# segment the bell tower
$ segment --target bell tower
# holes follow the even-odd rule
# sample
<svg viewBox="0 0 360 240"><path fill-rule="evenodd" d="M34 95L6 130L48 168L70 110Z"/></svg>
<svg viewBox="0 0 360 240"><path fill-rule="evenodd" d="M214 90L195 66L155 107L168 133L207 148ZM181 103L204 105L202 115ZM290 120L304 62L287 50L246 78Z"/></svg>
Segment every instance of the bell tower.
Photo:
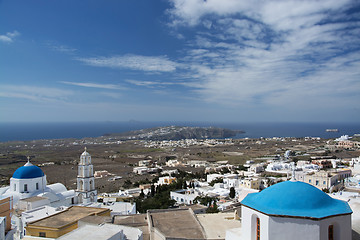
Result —
<svg viewBox="0 0 360 240"><path fill-rule="evenodd" d="M85 151L82 153L80 157L80 161L78 166L77 187L76 193L78 198L78 203L85 203L96 202L97 200L97 192L95 188L94 176L93 171L93 166L91 163L91 155L86 151L86 147L85 146Z"/></svg>

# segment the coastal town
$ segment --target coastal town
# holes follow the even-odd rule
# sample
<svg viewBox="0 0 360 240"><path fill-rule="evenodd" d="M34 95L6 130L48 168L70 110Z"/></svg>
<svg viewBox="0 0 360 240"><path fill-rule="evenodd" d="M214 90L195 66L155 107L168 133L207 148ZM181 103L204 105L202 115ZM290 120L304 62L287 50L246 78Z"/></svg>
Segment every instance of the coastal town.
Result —
<svg viewBox="0 0 360 240"><path fill-rule="evenodd" d="M93 239L253 239L257 234L263 239L283 239L305 229L309 230L308 236L325 236L311 239L325 239L328 234L333 234L335 239L360 239L360 143L358 135L340 137L336 139L324 139L317 137L295 138L280 137L252 139L245 138L160 140L120 140L113 136L104 136L99 138L43 140L22 142L8 142L0 145L2 162L8 161L8 168L4 167L1 173L3 186L0 190L1 202L1 224L0 239L82 239L91 232ZM269 228L268 221L282 222L290 221L288 230L274 224ZM258 220L252 220L256 214ZM259 222L263 223L258 229Z"/></svg>
<svg viewBox="0 0 360 240"><path fill-rule="evenodd" d="M360 56L360 0L202 0L118 1L0 0L0 240L360 240Z"/></svg>

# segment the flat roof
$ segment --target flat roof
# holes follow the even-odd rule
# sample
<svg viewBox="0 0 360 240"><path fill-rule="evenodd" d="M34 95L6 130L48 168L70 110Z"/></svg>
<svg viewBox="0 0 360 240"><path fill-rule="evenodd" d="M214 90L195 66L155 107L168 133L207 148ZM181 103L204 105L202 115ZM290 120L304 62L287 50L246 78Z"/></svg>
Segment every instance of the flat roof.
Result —
<svg viewBox="0 0 360 240"><path fill-rule="evenodd" d="M131 227L135 227L141 230L143 234L143 240L150 240L150 235L147 218L147 214L136 214L134 215L126 215L122 216L118 215L114 217L114 224L121 225L123 225Z"/></svg>
<svg viewBox="0 0 360 240"><path fill-rule="evenodd" d="M203 214L196 214L197 218L203 227L206 235L207 239L225 239L226 233L227 230L237 228L241 228L241 224L240 220L235 220L234 217L234 212L228 212L230 213L225 213Z"/></svg>
<svg viewBox="0 0 360 240"><path fill-rule="evenodd" d="M85 207L77 206L73 206L64 211L54 215L29 223L28 226L50 227L51 228L60 228L71 223L76 222L82 218L83 218L90 215L96 215L111 210L102 208Z"/></svg>
<svg viewBox="0 0 360 240"><path fill-rule="evenodd" d="M147 214L137 214L133 215L123 215L125 216L118 215L114 217L114 224L120 225L124 225L134 227L142 226L146 226L148 225L147 218Z"/></svg>
<svg viewBox="0 0 360 240"><path fill-rule="evenodd" d="M40 207L26 211L22 212L22 216L24 217L26 223L31 222L35 222L33 221L39 220L44 218L44 216L50 216L58 213L63 211L67 209L67 207L65 207L57 208L46 205Z"/></svg>
<svg viewBox="0 0 360 240"><path fill-rule="evenodd" d="M108 239L113 238L117 235L120 236L121 234L122 229L118 226L109 224L106 224L101 226L87 225L83 226L74 230L69 233L62 236L57 239L61 240L80 240L87 239L89 238L89 234L91 234L91 239Z"/></svg>
<svg viewBox="0 0 360 240"><path fill-rule="evenodd" d="M19 201L34 202L42 200L46 200L49 198L37 196L32 196L34 197L24 198L26 199L22 199Z"/></svg>
<svg viewBox="0 0 360 240"><path fill-rule="evenodd" d="M156 228L166 237L189 239L206 239L205 235L200 224L193 213L191 209L174 209L170 210L168 209L166 210L158 210L148 211L150 223L154 228Z"/></svg>
<svg viewBox="0 0 360 240"><path fill-rule="evenodd" d="M103 216L89 215L91 216L87 216L79 220L79 226L81 223L86 224L92 224L99 225L105 223L111 223L111 219L112 220L110 216Z"/></svg>

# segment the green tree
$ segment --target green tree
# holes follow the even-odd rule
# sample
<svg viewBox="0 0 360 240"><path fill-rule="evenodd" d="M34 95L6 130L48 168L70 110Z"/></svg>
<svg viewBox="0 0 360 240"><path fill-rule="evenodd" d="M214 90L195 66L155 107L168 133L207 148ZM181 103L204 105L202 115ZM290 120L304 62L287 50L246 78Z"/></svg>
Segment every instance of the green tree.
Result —
<svg viewBox="0 0 360 240"><path fill-rule="evenodd" d="M216 197L205 196L201 197L203 196L199 196L194 199L194 203L200 203L200 204L205 206L209 206L213 203L216 203L217 199Z"/></svg>
<svg viewBox="0 0 360 240"><path fill-rule="evenodd" d="M151 192L151 197L154 197L155 193L155 185L151 185L151 189L150 194Z"/></svg>
<svg viewBox="0 0 360 240"><path fill-rule="evenodd" d="M145 195L143 191L143 189L141 189L141 192L139 196L140 199L144 199Z"/></svg>
<svg viewBox="0 0 360 240"><path fill-rule="evenodd" d="M234 187L231 187L230 190L229 196L230 198L234 198L235 196L235 191Z"/></svg>
<svg viewBox="0 0 360 240"><path fill-rule="evenodd" d="M216 202L215 202L207 208L206 213L218 213L219 212Z"/></svg>
<svg viewBox="0 0 360 240"><path fill-rule="evenodd" d="M223 183L223 179L221 178L216 178L209 183L210 186L214 186L215 183Z"/></svg>

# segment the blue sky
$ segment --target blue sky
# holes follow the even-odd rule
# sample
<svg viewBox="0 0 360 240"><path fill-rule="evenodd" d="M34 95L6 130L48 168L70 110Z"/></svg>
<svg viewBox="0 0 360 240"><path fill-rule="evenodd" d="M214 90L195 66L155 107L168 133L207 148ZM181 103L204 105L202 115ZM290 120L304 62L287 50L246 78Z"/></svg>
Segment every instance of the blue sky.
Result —
<svg viewBox="0 0 360 240"><path fill-rule="evenodd" d="M140 121L191 121L226 122L273 121L290 122L359 122L360 115L360 2L350 0L295 0L206 0L167 0L68 1L52 0L34 1L2 0L0 4L0 122L125 121L132 119Z"/></svg>

